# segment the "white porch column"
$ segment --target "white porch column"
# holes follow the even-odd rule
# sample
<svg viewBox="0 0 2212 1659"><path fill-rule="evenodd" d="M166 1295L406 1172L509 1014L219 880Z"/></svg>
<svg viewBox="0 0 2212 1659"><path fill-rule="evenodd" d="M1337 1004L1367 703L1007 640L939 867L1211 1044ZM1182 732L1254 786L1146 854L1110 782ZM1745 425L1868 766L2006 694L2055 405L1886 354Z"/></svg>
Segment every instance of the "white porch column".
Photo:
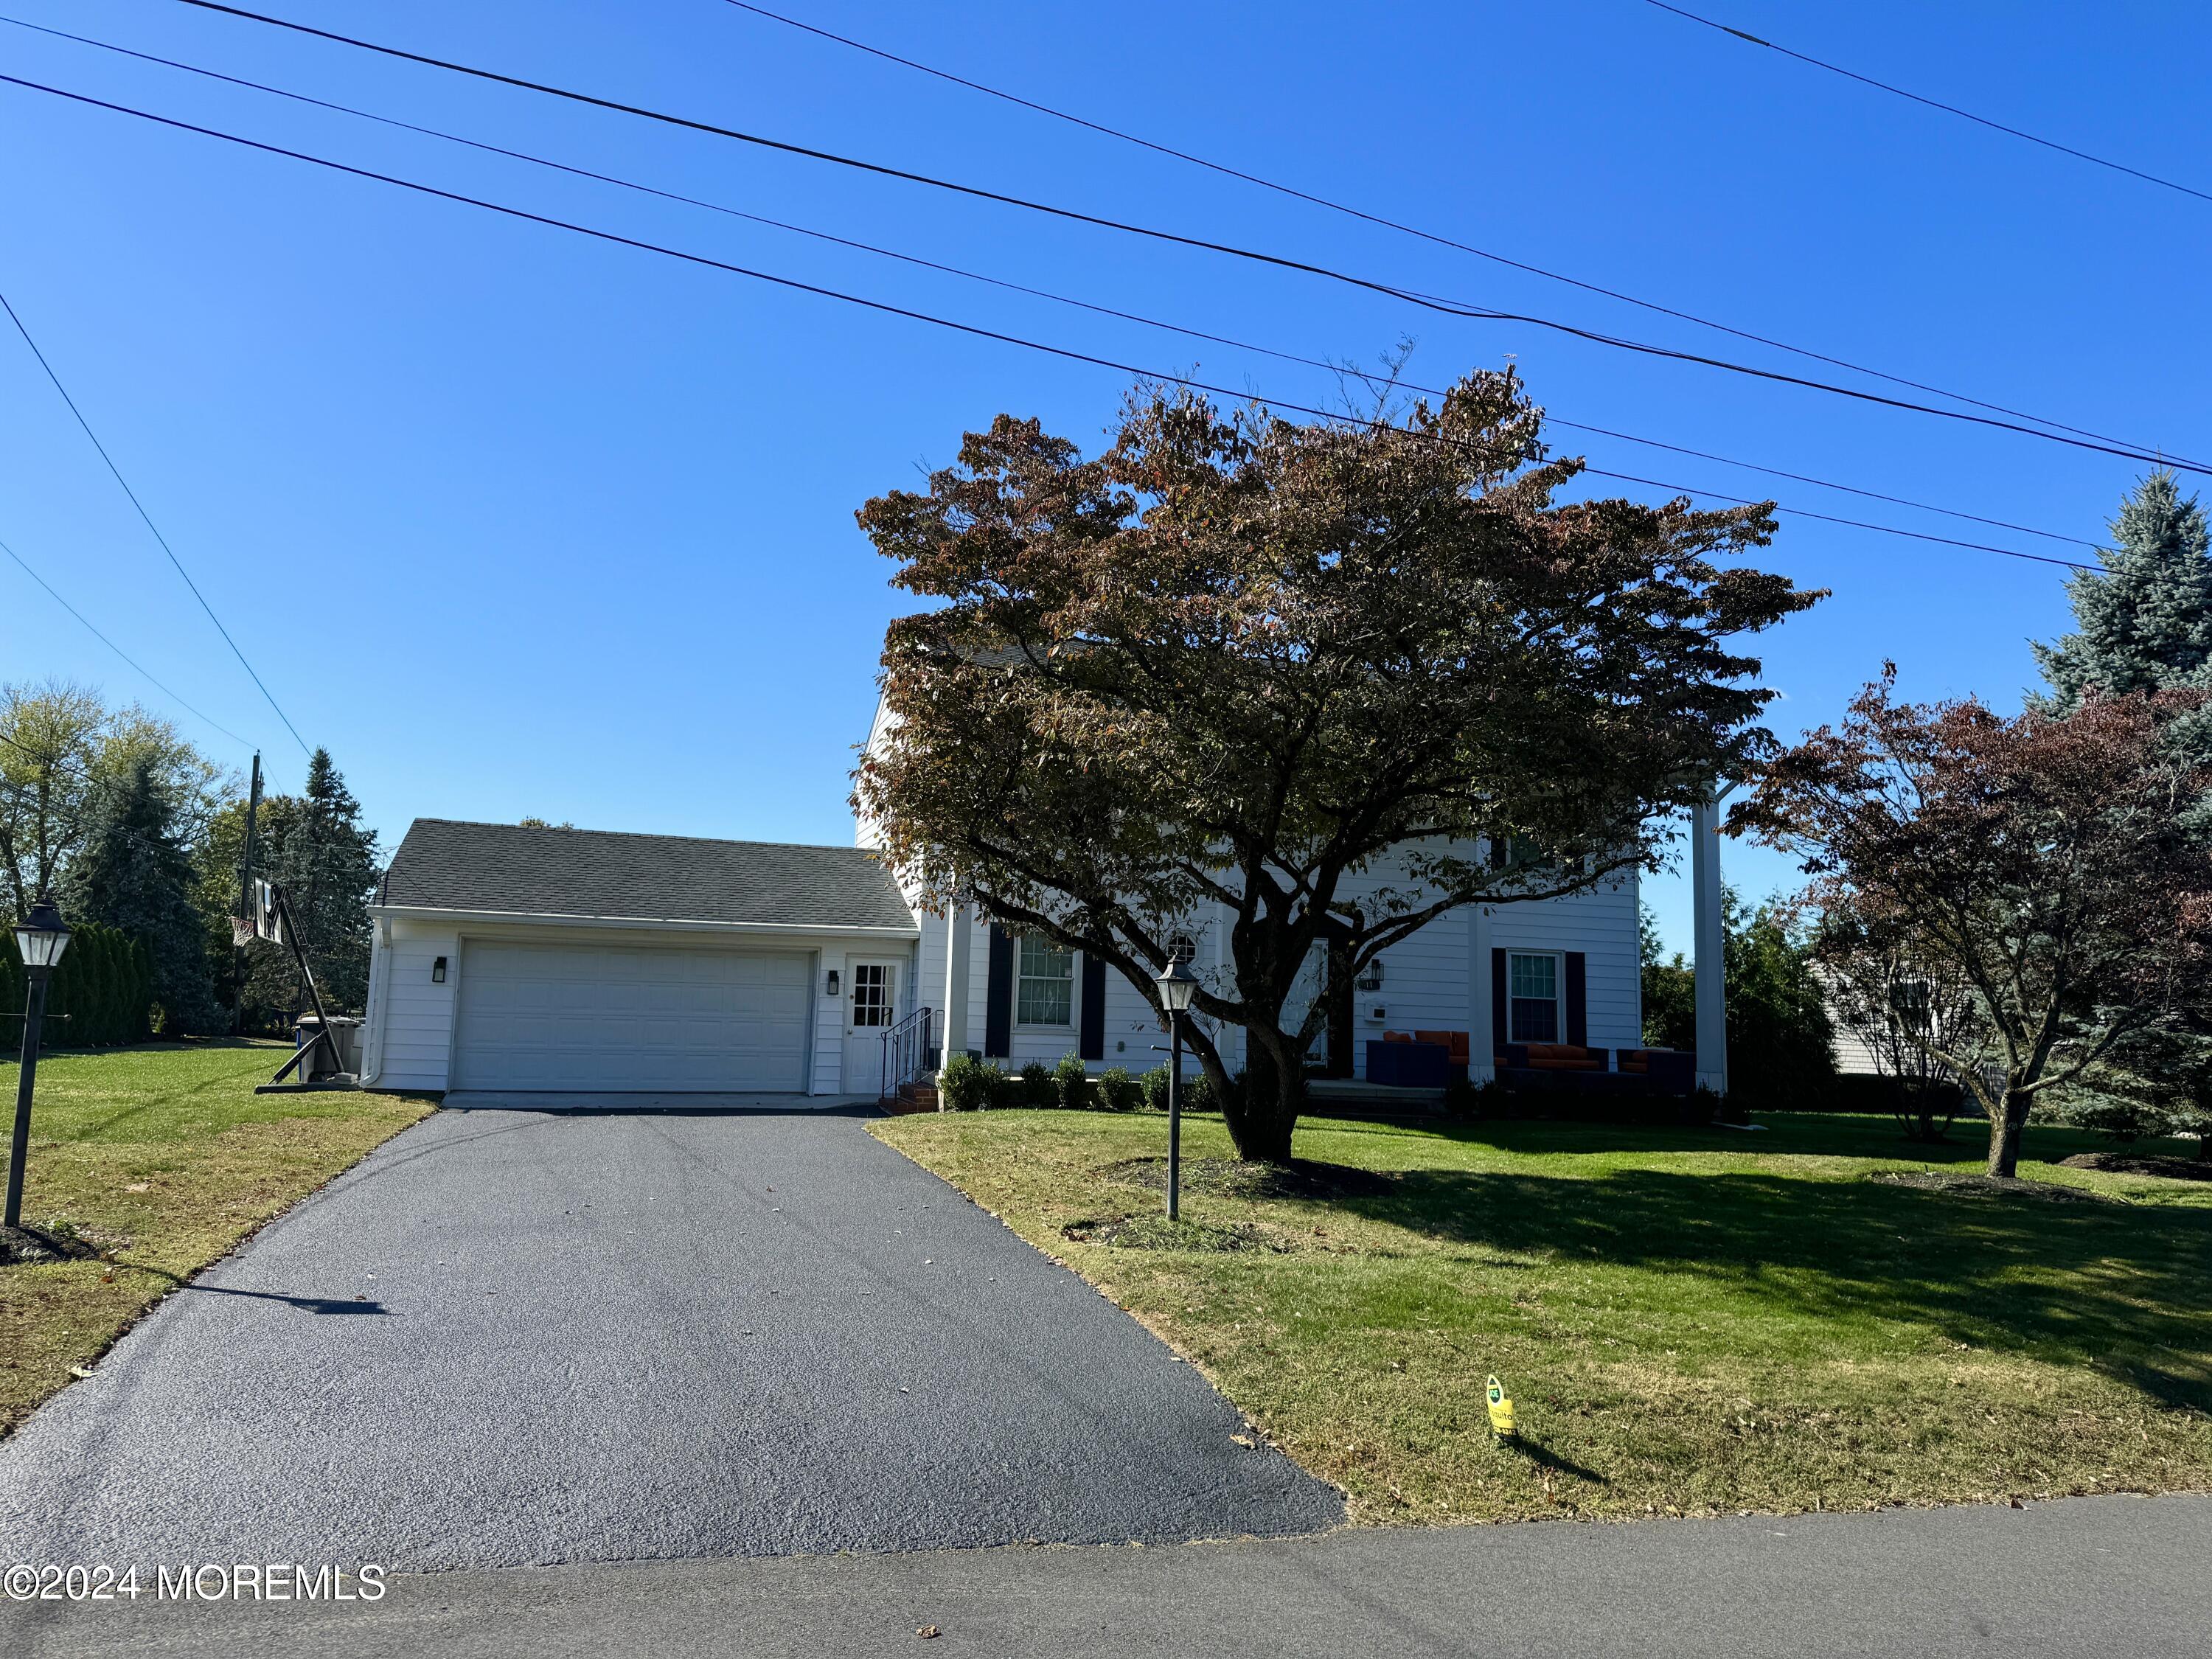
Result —
<svg viewBox="0 0 2212 1659"><path fill-rule="evenodd" d="M943 1030L939 1037L940 1066L957 1052L964 1052L969 1046L969 1008L973 926L972 907L957 903L947 908L948 929L945 981L942 1003Z"/></svg>
<svg viewBox="0 0 2212 1659"><path fill-rule="evenodd" d="M1493 1029L1492 916L1489 906L1474 905L1468 908L1469 965L1469 1081L1476 1085L1495 1081L1495 1055L1498 1034Z"/></svg>
<svg viewBox="0 0 2212 1659"><path fill-rule="evenodd" d="M1728 1088L1725 1012L1723 896L1720 860L1718 794L1693 807L1692 823L1694 929L1696 1081L1700 1085L1723 1095Z"/></svg>

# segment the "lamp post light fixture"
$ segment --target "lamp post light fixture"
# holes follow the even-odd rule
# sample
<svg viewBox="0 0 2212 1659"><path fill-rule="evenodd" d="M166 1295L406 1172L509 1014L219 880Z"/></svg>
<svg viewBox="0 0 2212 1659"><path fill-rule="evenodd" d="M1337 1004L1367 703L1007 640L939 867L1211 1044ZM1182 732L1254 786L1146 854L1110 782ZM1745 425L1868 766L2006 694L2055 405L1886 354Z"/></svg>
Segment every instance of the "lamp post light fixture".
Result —
<svg viewBox="0 0 2212 1659"><path fill-rule="evenodd" d="M65 950L71 933L48 892L45 893L13 929L28 982L16 1103L5 1200L4 1224L10 1229L20 1226L24 1167L27 1159L34 1076L49 976Z"/></svg>
<svg viewBox="0 0 2212 1659"><path fill-rule="evenodd" d="M1179 956L1171 954L1167 969L1155 978L1160 1004L1168 1018L1170 1033L1170 1061L1168 1087L1169 1118L1169 1149L1167 1188L1167 1216L1171 1221L1180 1218L1180 1087L1182 1018L1192 1005L1199 982Z"/></svg>

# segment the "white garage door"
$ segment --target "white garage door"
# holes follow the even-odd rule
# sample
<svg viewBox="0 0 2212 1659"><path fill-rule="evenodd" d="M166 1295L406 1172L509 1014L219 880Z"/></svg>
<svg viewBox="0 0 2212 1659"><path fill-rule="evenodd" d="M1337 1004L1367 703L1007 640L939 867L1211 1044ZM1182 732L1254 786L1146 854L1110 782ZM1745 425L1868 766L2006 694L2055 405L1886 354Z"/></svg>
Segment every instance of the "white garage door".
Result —
<svg viewBox="0 0 2212 1659"><path fill-rule="evenodd" d="M464 945L453 1065L456 1088L545 1091L799 1091L805 1087L811 959L804 954L471 942Z"/></svg>

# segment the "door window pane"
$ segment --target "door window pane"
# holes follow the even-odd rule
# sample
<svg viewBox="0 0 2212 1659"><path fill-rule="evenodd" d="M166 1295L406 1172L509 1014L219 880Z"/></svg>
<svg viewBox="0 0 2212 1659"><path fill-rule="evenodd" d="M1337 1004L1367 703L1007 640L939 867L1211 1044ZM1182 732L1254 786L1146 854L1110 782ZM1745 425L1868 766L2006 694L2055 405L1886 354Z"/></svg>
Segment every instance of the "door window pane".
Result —
<svg viewBox="0 0 2212 1659"><path fill-rule="evenodd" d="M855 1028L885 1026L892 1023L893 1010L890 981L890 969L884 963L863 963L853 968L852 1006L852 1024Z"/></svg>
<svg viewBox="0 0 2212 1659"><path fill-rule="evenodd" d="M1018 1024L1066 1026L1072 1023L1073 954L1045 940L1025 938L1020 943L1016 1018Z"/></svg>

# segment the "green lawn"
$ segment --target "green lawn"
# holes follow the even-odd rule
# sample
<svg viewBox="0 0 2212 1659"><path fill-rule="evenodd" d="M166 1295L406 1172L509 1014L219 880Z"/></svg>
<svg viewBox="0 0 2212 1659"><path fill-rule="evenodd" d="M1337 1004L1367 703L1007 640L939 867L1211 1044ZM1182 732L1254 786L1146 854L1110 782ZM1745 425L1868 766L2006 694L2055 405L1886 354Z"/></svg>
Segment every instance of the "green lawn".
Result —
<svg viewBox="0 0 2212 1659"><path fill-rule="evenodd" d="M330 1093L256 1097L253 1087L269 1079L288 1048L274 1043L220 1042L43 1055L39 1066L22 1218L37 1228L73 1230L101 1250L106 1260L0 1266L0 1436L12 1430L34 1405L69 1381L72 1366L88 1365L154 1302L430 1109L422 1098ZM0 1063L0 1114L12 1114L18 1067Z"/></svg>
<svg viewBox="0 0 2212 1659"><path fill-rule="evenodd" d="M1348 1492L1356 1519L1376 1522L1807 1510L2113 1491L2212 1490L2212 1185L2058 1169L2049 1160L2113 1143L2062 1129L2030 1128L2023 1175L2102 1195L2082 1202L1899 1184L1870 1176L1978 1170L1986 1126L1960 1124L1948 1149L1911 1146L1886 1118L1775 1114L1762 1134L1525 1123L1432 1127L1310 1119L1297 1136L1300 1157L1345 1167L1332 1197L1253 1195L1216 1118L1187 1125L1186 1158L1202 1160L1184 1206L1191 1240L1242 1249L1131 1248L1097 1241L1116 1218L1158 1212L1157 1167L1121 1167L1164 1152L1164 1121L1152 1115L1011 1112L897 1118L872 1126L880 1137L962 1188L1024 1237L1091 1279L1194 1361L1292 1457ZM1516 1397L1523 1440L1516 1450L1492 1444L1481 1395L1492 1370Z"/></svg>

